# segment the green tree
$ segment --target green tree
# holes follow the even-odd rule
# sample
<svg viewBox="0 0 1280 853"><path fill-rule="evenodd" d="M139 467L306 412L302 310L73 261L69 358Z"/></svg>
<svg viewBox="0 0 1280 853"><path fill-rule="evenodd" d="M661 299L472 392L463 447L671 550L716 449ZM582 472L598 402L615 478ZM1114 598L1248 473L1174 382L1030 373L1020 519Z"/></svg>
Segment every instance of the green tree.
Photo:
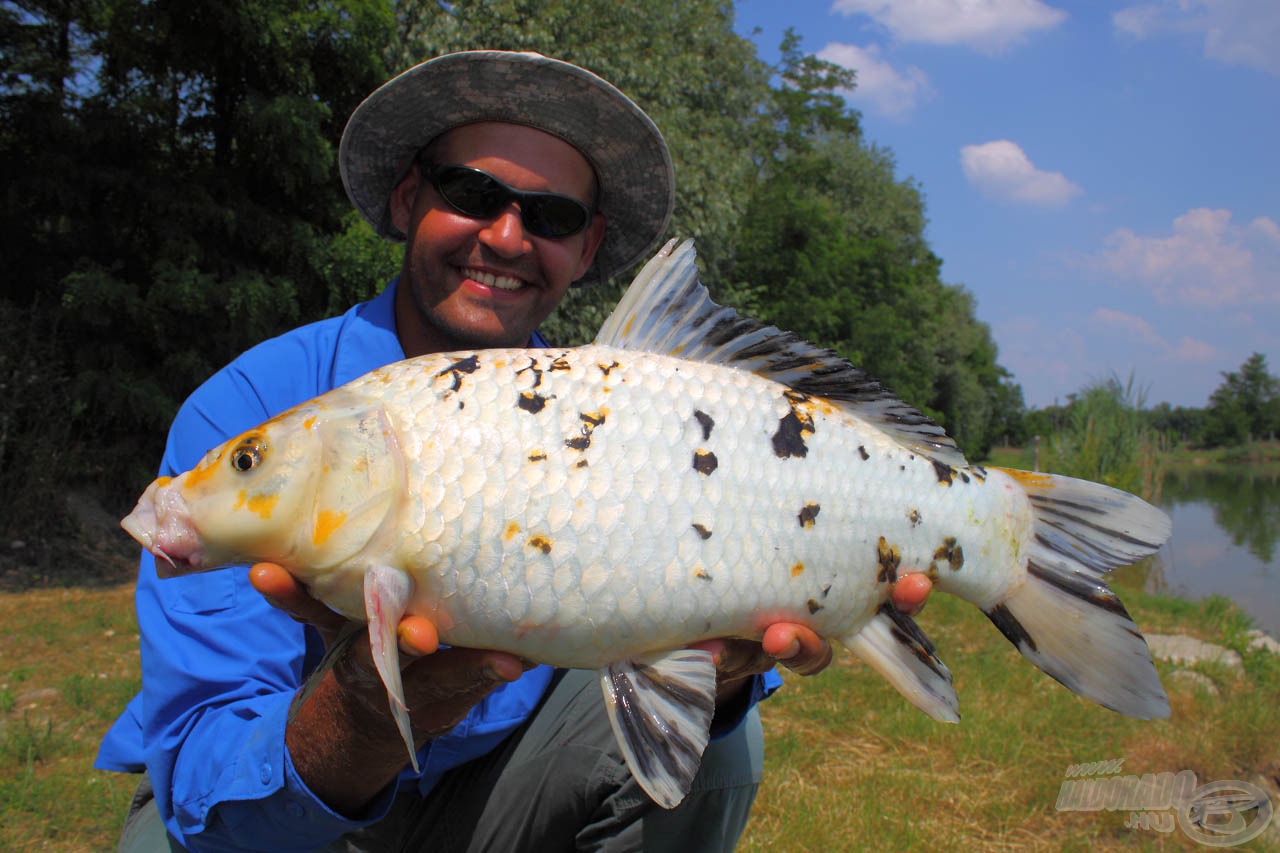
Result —
<svg viewBox="0 0 1280 853"><path fill-rule="evenodd" d="M1205 440L1209 445L1229 445L1273 436L1280 425L1280 381L1270 374L1263 354L1255 352L1243 363L1238 371L1222 373L1223 381L1211 395L1206 413Z"/></svg>
<svg viewBox="0 0 1280 853"><path fill-rule="evenodd" d="M74 474L78 446L114 460L109 485L131 492L139 470L151 470L165 429L179 401L215 369L254 342L330 311L329 288L321 275L331 261L326 239L349 209L334 169L336 141L351 107L385 75L382 52L394 29L391 8L373 0L178 3L171 0L6 0L0 7L0 44L14 61L0 77L0 162L6 189L0 233L8 274L4 277L5 330L38 330L59 336L39 368L48 380L26 390L56 395L68 435L58 476ZM0 446L19 517L33 504L23 485L49 475L29 466L30 448L45 440L36 426L21 419ZM0 365L25 364L21 334L0 339ZM41 412L46 406L30 399L22 411Z"/></svg>

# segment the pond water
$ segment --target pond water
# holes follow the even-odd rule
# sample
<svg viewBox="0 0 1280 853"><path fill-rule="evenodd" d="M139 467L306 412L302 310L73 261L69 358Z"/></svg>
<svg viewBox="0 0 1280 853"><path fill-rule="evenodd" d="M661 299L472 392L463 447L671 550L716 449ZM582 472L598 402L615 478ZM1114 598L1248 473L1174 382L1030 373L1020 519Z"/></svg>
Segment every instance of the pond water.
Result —
<svg viewBox="0 0 1280 853"><path fill-rule="evenodd" d="M1172 517L1173 534L1147 578L1148 591L1195 599L1217 593L1231 599L1254 619L1256 627L1280 638L1280 469L1273 466L1262 468L1215 466L1167 475L1160 504Z"/></svg>

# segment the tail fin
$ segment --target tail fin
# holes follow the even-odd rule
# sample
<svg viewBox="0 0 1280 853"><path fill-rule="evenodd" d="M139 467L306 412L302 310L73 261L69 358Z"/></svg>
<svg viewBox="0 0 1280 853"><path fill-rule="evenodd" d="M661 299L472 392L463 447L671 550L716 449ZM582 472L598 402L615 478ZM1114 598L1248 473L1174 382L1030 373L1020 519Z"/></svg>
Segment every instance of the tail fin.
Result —
<svg viewBox="0 0 1280 853"><path fill-rule="evenodd" d="M1169 716L1169 706L1146 643L1116 595L1105 584L1105 573L1154 553L1171 533L1170 520L1162 511L1125 492L1089 481L999 468L1025 488L1034 510L1034 539L1030 547L1027 578L1006 599L985 611L991 620L1029 661L1076 693L1118 713L1145 719Z"/></svg>

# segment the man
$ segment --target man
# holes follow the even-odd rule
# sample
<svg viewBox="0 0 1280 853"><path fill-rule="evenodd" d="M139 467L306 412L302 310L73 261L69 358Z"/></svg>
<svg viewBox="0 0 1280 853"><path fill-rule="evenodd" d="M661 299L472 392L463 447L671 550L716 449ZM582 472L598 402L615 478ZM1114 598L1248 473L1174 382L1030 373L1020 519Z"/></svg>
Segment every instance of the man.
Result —
<svg viewBox="0 0 1280 853"><path fill-rule="evenodd" d="M268 564L157 582L152 557L143 555L137 593L144 687L105 739L96 766L146 774L125 828L121 849L375 849L405 845L416 849L731 848L745 823L759 777L760 731L753 705L780 683L771 668L777 660L806 675L827 666L831 648L802 625L774 624L761 642L708 641L720 673L712 742L688 799L673 811L659 810L640 792L613 744L597 686L587 674L552 670L500 652L439 647L433 624L408 616L398 630L402 653L417 657L402 673L422 772L411 771L363 634L314 680L304 700L294 700L342 626L342 619L314 600L281 568ZM588 71L537 55L485 51L448 55L417 66L383 86L355 111L343 136L340 159L348 194L381 235L406 241L401 275L381 295L339 317L297 330L252 349L205 383L183 406L170 433L161 473L173 474L194 466L205 450L295 404L392 361L433 352L545 344L535 330L573 285L598 281L646 256L663 236L675 195L670 157L659 131L633 102ZM906 607L922 602L929 583L914 575L900 582L896 599Z"/></svg>

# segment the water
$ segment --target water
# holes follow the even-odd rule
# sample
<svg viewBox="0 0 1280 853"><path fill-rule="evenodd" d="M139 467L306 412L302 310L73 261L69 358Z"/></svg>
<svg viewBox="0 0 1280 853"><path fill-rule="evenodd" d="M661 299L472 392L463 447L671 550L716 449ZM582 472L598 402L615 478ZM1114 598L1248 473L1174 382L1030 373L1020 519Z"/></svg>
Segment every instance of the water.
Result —
<svg viewBox="0 0 1280 853"><path fill-rule="evenodd" d="M1173 536L1159 554L1159 567L1147 580L1153 591L1193 599L1219 594L1231 599L1254 619L1255 625L1273 636L1280 636L1280 469L1214 466L1166 476L1161 505L1172 517Z"/></svg>

